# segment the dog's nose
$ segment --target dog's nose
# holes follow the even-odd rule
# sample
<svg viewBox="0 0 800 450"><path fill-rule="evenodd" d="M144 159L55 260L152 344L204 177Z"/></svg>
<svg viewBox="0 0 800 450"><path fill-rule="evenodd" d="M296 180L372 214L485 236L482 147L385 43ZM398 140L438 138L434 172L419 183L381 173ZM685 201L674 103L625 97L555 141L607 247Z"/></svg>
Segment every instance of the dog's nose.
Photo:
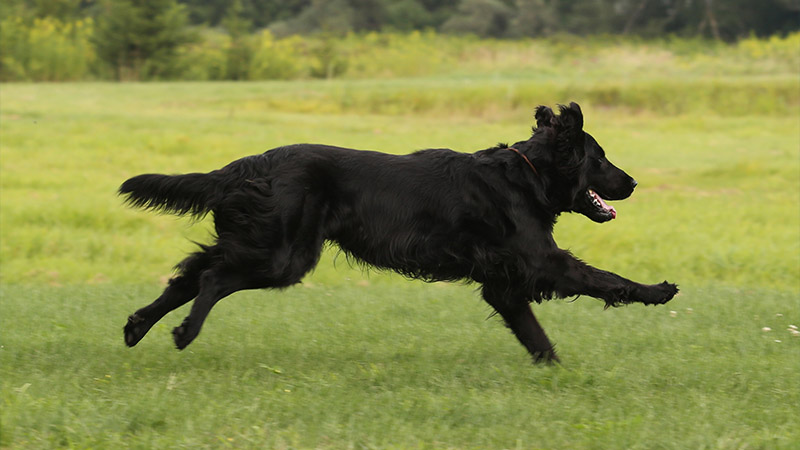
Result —
<svg viewBox="0 0 800 450"><path fill-rule="evenodd" d="M634 188L638 185L638 183L635 179L631 179L631 187Z"/></svg>

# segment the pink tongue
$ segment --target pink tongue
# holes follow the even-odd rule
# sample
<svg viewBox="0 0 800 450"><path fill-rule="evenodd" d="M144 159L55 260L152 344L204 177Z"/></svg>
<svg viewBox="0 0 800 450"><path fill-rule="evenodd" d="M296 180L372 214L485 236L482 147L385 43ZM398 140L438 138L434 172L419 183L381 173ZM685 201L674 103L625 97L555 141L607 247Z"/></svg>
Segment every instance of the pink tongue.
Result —
<svg viewBox="0 0 800 450"><path fill-rule="evenodd" d="M616 218L617 214L616 210L611 206L606 203L597 193L593 192L592 193L594 198L599 201L599 202L603 209L607 210L612 215L612 219Z"/></svg>

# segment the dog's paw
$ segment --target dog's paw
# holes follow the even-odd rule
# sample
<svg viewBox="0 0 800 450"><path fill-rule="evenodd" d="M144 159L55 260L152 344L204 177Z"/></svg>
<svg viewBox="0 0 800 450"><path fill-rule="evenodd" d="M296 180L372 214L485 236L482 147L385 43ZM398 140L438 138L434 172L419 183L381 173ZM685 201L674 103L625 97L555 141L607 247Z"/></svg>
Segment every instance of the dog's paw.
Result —
<svg viewBox="0 0 800 450"><path fill-rule="evenodd" d="M143 338L152 326L145 318L135 313L128 317L127 322L123 329L125 342L128 347L133 347Z"/></svg>
<svg viewBox="0 0 800 450"><path fill-rule="evenodd" d="M667 303L679 292L678 286L674 284L665 281L659 284L648 286L643 295L642 302L646 305L655 305Z"/></svg>
<svg viewBox="0 0 800 450"><path fill-rule="evenodd" d="M533 364L539 364L552 365L556 363L561 363L560 359L553 348L548 349L550 350L535 352L532 354Z"/></svg>
<svg viewBox="0 0 800 450"><path fill-rule="evenodd" d="M182 350L186 347L196 338L199 333L199 327L192 326L191 322L184 320L183 323L172 331L174 342L178 350Z"/></svg>

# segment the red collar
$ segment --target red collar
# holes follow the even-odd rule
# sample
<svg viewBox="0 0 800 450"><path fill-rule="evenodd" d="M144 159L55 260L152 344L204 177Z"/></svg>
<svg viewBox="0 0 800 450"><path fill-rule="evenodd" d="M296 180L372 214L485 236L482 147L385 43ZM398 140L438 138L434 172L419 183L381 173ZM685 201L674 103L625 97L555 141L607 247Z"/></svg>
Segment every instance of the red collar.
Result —
<svg viewBox="0 0 800 450"><path fill-rule="evenodd" d="M508 147L509 150L513 151L522 157L529 166L534 173L538 176L539 176L538 172L535 167L527 157L522 153L518 150L512 147Z"/></svg>

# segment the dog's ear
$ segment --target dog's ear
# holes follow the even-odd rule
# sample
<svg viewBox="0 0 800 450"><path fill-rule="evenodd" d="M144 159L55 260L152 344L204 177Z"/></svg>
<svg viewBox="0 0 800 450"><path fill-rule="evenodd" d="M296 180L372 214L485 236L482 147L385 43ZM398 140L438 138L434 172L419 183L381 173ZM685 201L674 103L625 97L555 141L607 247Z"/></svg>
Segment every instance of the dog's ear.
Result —
<svg viewBox="0 0 800 450"><path fill-rule="evenodd" d="M535 109L536 128L548 127L552 127L554 122L555 116L551 108L546 106L540 105Z"/></svg>
<svg viewBox="0 0 800 450"><path fill-rule="evenodd" d="M580 108L578 104L572 102L569 106L559 105L560 114L554 120L554 127L556 135L556 153L561 161L562 167L572 167L584 156L583 145L585 133L583 131L583 116Z"/></svg>
<svg viewBox="0 0 800 450"><path fill-rule="evenodd" d="M572 101L569 106L559 105L560 115L557 121L560 126L561 130L577 134L582 131L584 122L583 119L583 115L579 105Z"/></svg>

